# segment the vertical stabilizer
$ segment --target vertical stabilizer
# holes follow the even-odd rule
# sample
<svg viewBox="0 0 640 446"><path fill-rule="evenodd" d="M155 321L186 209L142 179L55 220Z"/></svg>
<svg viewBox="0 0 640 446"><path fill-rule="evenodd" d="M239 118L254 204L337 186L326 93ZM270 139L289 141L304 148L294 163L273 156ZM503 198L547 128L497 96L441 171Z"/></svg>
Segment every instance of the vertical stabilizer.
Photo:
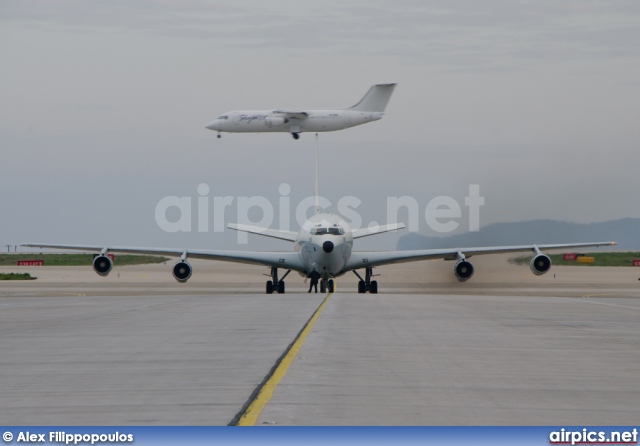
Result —
<svg viewBox="0 0 640 446"><path fill-rule="evenodd" d="M315 162L315 205L314 214L318 214L322 211L320 205L319 181L319 170L318 163L319 165L318 148L318 135L316 132L315 137L316 141Z"/></svg>
<svg viewBox="0 0 640 446"><path fill-rule="evenodd" d="M355 105L349 108L349 110L371 112L384 112L390 98L396 85L394 82L390 84L379 84L372 86L361 100Z"/></svg>

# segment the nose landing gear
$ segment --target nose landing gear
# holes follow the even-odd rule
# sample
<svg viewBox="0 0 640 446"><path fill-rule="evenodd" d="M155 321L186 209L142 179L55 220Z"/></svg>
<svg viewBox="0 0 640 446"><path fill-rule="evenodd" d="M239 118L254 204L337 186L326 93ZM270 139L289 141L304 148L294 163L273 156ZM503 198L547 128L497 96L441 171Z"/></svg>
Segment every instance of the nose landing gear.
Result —
<svg viewBox="0 0 640 446"><path fill-rule="evenodd" d="M320 283L320 289L321 293L326 293L324 292L333 293L335 290L335 283L333 279L326 280L322 279Z"/></svg>

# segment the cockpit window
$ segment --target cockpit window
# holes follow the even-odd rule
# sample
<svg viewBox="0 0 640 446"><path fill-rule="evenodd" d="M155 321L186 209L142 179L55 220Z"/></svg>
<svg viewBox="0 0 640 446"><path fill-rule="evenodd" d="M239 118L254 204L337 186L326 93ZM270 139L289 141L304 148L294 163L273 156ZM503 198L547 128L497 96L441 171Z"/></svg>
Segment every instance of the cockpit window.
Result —
<svg viewBox="0 0 640 446"><path fill-rule="evenodd" d="M328 227L330 228L322 227L316 227L311 229L311 235L343 235L345 232L343 228L337 227Z"/></svg>
<svg viewBox="0 0 640 446"><path fill-rule="evenodd" d="M227 120L229 117L227 115L223 115L221 116L220 116L216 119L223 120Z"/></svg>

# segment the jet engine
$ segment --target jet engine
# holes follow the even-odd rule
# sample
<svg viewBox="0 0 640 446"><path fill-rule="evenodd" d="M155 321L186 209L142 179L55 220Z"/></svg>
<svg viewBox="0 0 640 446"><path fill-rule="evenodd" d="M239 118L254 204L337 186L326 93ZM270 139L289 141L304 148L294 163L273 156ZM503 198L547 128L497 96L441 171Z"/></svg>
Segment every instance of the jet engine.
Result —
<svg viewBox="0 0 640 446"><path fill-rule="evenodd" d="M287 123L287 121L284 117L276 116L267 116L265 119L265 123L267 127L273 127L282 125L286 123Z"/></svg>
<svg viewBox="0 0 640 446"><path fill-rule="evenodd" d="M460 260L455 264L454 269L454 273L458 281L464 282L471 278L474 272L473 265L469 261L465 260Z"/></svg>
<svg viewBox="0 0 640 446"><path fill-rule="evenodd" d="M192 267L188 262L184 261L180 261L175 264L173 268L172 273L175 279L180 283L185 283L191 277L192 273Z"/></svg>
<svg viewBox="0 0 640 446"><path fill-rule="evenodd" d="M533 273L538 276L544 274L549 271L552 263L550 258L543 254L538 254L532 258L530 262L530 268Z"/></svg>
<svg viewBox="0 0 640 446"><path fill-rule="evenodd" d="M104 255L100 255L95 257L93 261L93 268L95 272L101 276L107 276L110 272L112 270L113 264L112 260L108 256Z"/></svg>

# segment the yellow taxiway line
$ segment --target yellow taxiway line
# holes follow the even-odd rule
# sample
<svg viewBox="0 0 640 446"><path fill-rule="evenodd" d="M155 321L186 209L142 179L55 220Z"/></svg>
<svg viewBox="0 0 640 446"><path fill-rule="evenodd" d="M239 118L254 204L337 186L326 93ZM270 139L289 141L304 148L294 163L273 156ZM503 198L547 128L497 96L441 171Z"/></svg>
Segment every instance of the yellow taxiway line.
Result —
<svg viewBox="0 0 640 446"><path fill-rule="evenodd" d="M293 360L297 355L306 338L311 331L314 325L333 293L329 293L300 332L271 375L260 389L258 394L249 405L240 417L236 425L241 426L253 426L257 421L260 414L273 395L277 386L286 373Z"/></svg>

